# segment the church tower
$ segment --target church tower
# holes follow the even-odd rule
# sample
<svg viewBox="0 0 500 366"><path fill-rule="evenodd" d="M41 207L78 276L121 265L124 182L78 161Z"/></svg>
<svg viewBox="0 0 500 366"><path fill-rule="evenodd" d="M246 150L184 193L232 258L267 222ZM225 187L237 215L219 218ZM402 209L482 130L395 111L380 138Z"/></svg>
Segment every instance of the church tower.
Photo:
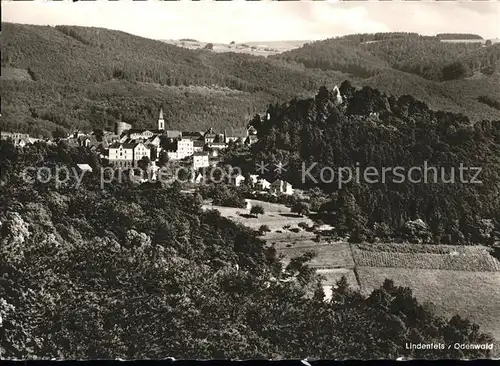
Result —
<svg viewBox="0 0 500 366"><path fill-rule="evenodd" d="M165 123L163 115L163 110L161 107L159 113L158 126L158 130L165 130Z"/></svg>

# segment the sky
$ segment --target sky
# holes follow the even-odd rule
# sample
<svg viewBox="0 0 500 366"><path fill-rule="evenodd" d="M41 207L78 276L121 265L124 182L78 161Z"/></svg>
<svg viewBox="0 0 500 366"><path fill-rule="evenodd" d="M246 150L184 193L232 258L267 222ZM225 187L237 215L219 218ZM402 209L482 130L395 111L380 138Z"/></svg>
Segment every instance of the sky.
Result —
<svg viewBox="0 0 500 366"><path fill-rule="evenodd" d="M318 40L348 34L396 31L415 32L427 35L439 33L477 33L487 39L500 38L500 1L450 2L380 2L296 1L258 1L246 2L241 0L225 1L148 1L140 2L128 0L113 1L103 0L78 2L37 0L31 1L2 1L2 21L28 24L51 25L75 25L100 27L118 30L153 39L171 39L192 38L200 41L218 43L293 40Z"/></svg>

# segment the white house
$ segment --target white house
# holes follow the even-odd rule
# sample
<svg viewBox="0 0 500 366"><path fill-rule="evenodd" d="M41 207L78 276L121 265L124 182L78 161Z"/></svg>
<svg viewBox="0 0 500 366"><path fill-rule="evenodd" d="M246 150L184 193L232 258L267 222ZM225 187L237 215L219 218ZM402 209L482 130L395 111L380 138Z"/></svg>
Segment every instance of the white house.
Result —
<svg viewBox="0 0 500 366"><path fill-rule="evenodd" d="M77 167L80 171L85 172L92 172L92 169L90 165L88 164L77 164Z"/></svg>
<svg viewBox="0 0 500 366"><path fill-rule="evenodd" d="M217 136L217 135L213 129L214 128L210 128L203 134L204 143L207 144L213 143Z"/></svg>
<svg viewBox="0 0 500 366"><path fill-rule="evenodd" d="M279 194L292 195L293 195L293 188L291 184L283 180L279 179L275 181L270 185L270 189L271 193Z"/></svg>
<svg viewBox="0 0 500 366"><path fill-rule="evenodd" d="M132 167L134 159L134 150L135 144L125 143L121 143L117 142L109 146L109 153L108 155L109 163L115 166L122 167Z"/></svg>
<svg viewBox="0 0 500 366"><path fill-rule="evenodd" d="M209 154L206 152L198 152L193 155L193 168L195 171L201 168L205 167L209 167Z"/></svg>
<svg viewBox="0 0 500 366"><path fill-rule="evenodd" d="M231 178L231 184L233 184L237 187L239 187L244 180L245 182L245 177L241 174L239 174Z"/></svg>
<svg viewBox="0 0 500 366"><path fill-rule="evenodd" d="M178 156L177 151L167 151L167 156L169 160L177 160L178 158Z"/></svg>
<svg viewBox="0 0 500 366"><path fill-rule="evenodd" d="M256 189L261 190L266 190L270 189L271 185L271 183L265 179L264 178L260 178L255 184Z"/></svg>
<svg viewBox="0 0 500 366"><path fill-rule="evenodd" d="M143 157L147 157L149 160L151 156L150 153L150 149L147 147L142 143L138 143L134 146L133 151L133 160L137 162L138 161L142 159Z"/></svg>
<svg viewBox="0 0 500 366"><path fill-rule="evenodd" d="M111 165L122 167L131 167L136 165L139 160L146 156L146 157L150 158L150 149L146 147L143 143L113 143L109 148L109 154L108 158Z"/></svg>
<svg viewBox="0 0 500 366"><path fill-rule="evenodd" d="M192 140L187 138L182 138L177 141L177 159L183 159L186 157L193 155L194 151L194 145Z"/></svg>

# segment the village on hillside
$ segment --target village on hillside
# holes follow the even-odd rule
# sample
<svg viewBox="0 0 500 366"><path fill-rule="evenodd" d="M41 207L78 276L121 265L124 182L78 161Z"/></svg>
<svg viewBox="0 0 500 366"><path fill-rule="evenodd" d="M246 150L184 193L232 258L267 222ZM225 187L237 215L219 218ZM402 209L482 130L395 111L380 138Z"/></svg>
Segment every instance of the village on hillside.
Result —
<svg viewBox="0 0 500 366"><path fill-rule="evenodd" d="M147 179L143 178L143 182L156 180L161 161L174 161L191 172L190 183L200 184L204 179L204 174L201 169L217 166L220 162L220 152L231 146L249 146L257 142L257 130L249 124L245 127L225 129L222 134L211 128L205 131L191 131L169 130L165 128L165 122L162 108L160 108L157 124L154 129L144 129L134 128L131 124L121 121L115 122L114 131L96 130L89 134L78 131L60 139L41 139L32 137L27 134L16 132L0 132L1 139L12 141L15 146L22 148L27 145L42 142L49 144L55 144L61 141L70 147L83 147L88 148L100 157L105 165L126 170L136 170L143 162L150 174ZM229 183L237 187L247 179L251 179L249 183L258 191L270 193L274 195L291 195L295 192L291 184L280 179L270 182L256 174L252 174L245 178L241 173L230 177ZM82 163L77 165L80 170L92 170L90 166Z"/></svg>

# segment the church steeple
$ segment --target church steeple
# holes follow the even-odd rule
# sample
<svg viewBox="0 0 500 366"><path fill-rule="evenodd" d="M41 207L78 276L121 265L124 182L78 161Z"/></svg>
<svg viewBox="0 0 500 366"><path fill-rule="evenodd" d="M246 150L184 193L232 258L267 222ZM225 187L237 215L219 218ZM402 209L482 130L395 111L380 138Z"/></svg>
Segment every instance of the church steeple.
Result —
<svg viewBox="0 0 500 366"><path fill-rule="evenodd" d="M163 114L163 110L161 107L159 113L158 126L158 130L165 130L165 124Z"/></svg>

